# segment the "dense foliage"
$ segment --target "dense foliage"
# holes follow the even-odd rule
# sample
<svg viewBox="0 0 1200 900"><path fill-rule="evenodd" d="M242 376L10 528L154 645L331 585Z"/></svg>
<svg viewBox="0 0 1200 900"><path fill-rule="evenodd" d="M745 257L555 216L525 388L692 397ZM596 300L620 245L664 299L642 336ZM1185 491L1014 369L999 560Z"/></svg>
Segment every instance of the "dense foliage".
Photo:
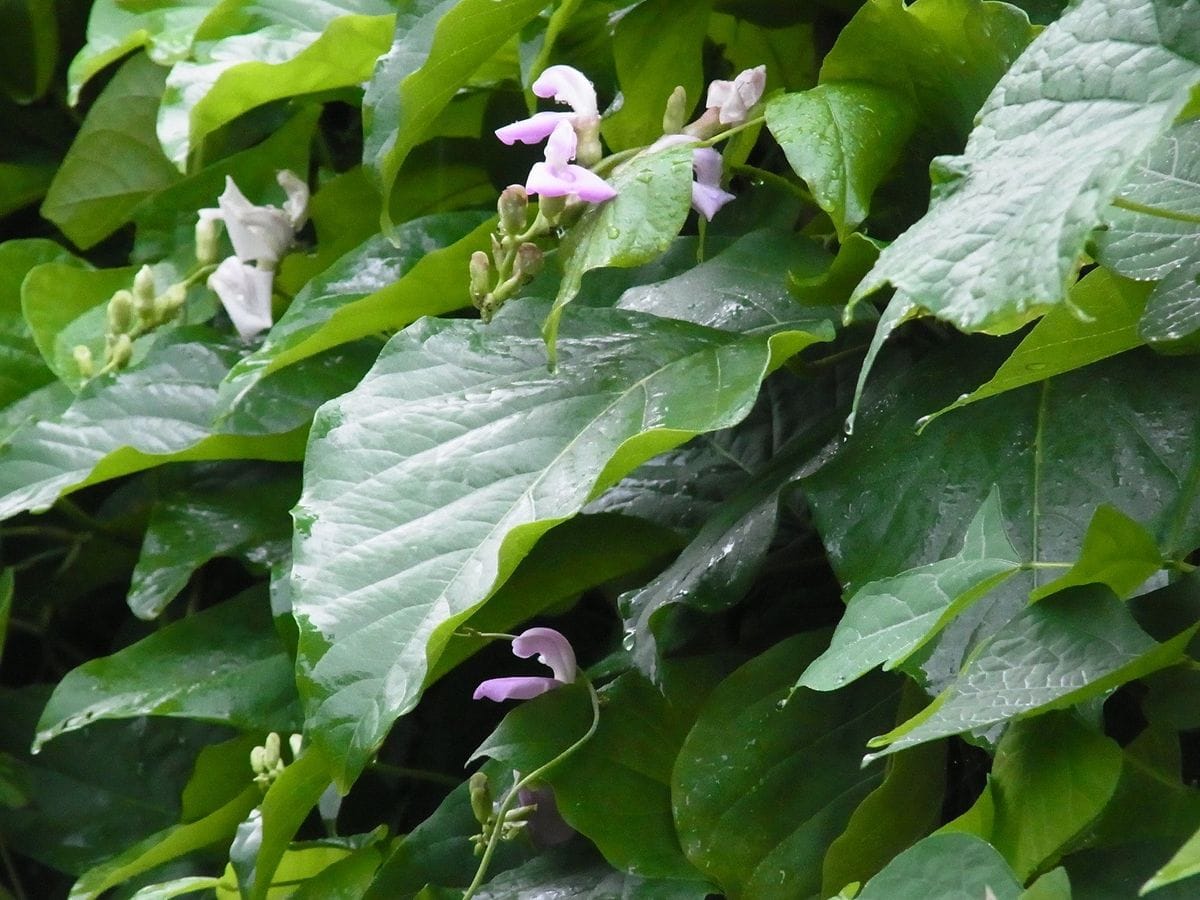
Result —
<svg viewBox="0 0 1200 900"><path fill-rule="evenodd" d="M1196 896L1200 844L1200 0L812 0L13 0L0 6L0 638L0 867L11 897L517 898L1042 900Z"/></svg>

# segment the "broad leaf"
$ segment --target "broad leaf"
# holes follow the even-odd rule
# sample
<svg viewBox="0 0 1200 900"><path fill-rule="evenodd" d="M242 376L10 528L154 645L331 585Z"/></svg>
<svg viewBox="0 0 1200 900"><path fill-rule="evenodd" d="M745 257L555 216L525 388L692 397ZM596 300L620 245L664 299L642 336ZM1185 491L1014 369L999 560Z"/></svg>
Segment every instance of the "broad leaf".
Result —
<svg viewBox="0 0 1200 900"><path fill-rule="evenodd" d="M1001 855L987 843L970 835L956 834L938 834L929 837L898 856L864 886L855 900L988 900L1018 900L1022 887Z"/></svg>
<svg viewBox="0 0 1200 900"><path fill-rule="evenodd" d="M1153 538L1142 526L1110 506L1101 506L1096 511L1085 534L1078 560L1063 575L1031 592L1030 600L1035 601L1061 590L1087 584L1104 584L1120 597L1128 597L1151 576L1162 568L1163 559Z"/></svg>
<svg viewBox="0 0 1200 900"><path fill-rule="evenodd" d="M493 324L424 319L393 339L358 389L321 410L307 455L304 493L295 514L298 532L293 570L296 615L301 628L299 663L302 691L308 699L309 727L341 763L339 780L350 783L395 719L415 703L429 663L438 658L450 631L503 582L540 536L648 457L702 432L730 426L749 412L762 379L773 365L829 332L790 330L784 326L745 336L617 310L582 310L562 338L559 370L548 376L544 349L536 330L538 305L512 302ZM630 358L622 348L635 339L640 351Z"/></svg>
<svg viewBox="0 0 1200 900"><path fill-rule="evenodd" d="M882 663L885 670L895 667L941 630L955 615L1018 571L1022 564L1005 531L998 492L993 490L968 527L960 551L953 557L866 584L854 594L834 634L830 647L807 668L797 685L823 691L835 690Z"/></svg>
<svg viewBox="0 0 1200 900"><path fill-rule="evenodd" d="M60 681L41 716L34 744L35 751L60 735L82 728L94 721L152 715L201 720L248 730L289 730L297 726L299 711L290 661L274 629L264 593L253 591L170 625L111 656L93 660L73 670Z"/></svg>
<svg viewBox="0 0 1200 900"><path fill-rule="evenodd" d="M1143 885L1141 893L1145 894L1195 875L1200 874L1200 832L1192 836L1167 863L1155 873L1153 877Z"/></svg>
<svg viewBox="0 0 1200 900"><path fill-rule="evenodd" d="M165 71L141 53L124 64L91 107L41 206L41 214L55 223L77 246L85 249L99 242L126 222L142 199L177 182L180 176L160 149L155 132L155 121L166 75Z"/></svg>
<svg viewBox="0 0 1200 900"><path fill-rule="evenodd" d="M22 312L21 286L29 272L42 264L54 261L62 262L76 259L57 243L43 239L8 240L0 245L0 407L5 407L54 380L54 374L47 366Z"/></svg>
<svg viewBox="0 0 1200 900"><path fill-rule="evenodd" d="M892 303L910 303L966 331L1009 332L1065 299L1086 241L1121 184L1125 171L1170 125L1200 77L1200 51L1190 39L1189 8L1167 0L1084 0L1038 36L998 83L983 108L962 156L938 160L934 170L935 187L930 212L889 246L855 294L852 304L889 283L900 291Z"/></svg>
<svg viewBox="0 0 1200 900"><path fill-rule="evenodd" d="M586 853L573 847L543 854L492 879L473 895L480 900L539 900L551 896L558 900L610 900L618 897L622 900L704 900L712 894L705 883L652 878L618 872L594 859L594 853Z"/></svg>

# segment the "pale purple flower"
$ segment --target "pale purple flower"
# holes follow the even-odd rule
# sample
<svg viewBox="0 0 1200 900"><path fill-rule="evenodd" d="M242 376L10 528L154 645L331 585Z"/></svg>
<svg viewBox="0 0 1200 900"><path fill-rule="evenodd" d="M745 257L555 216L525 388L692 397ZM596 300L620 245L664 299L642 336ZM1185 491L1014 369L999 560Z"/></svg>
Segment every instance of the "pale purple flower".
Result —
<svg viewBox="0 0 1200 900"><path fill-rule="evenodd" d="M735 195L722 189L720 183L723 171L722 155L712 148L698 148L693 151L692 161L695 178L692 185L692 207L710 222L723 205L734 199Z"/></svg>
<svg viewBox="0 0 1200 900"><path fill-rule="evenodd" d="M539 785L535 787L521 788L518 792L518 801L521 806L536 805L536 810L527 821L530 838L538 849L544 849L564 843L577 833L562 817L558 810L553 790L549 785Z"/></svg>
<svg viewBox="0 0 1200 900"><path fill-rule="evenodd" d="M537 97L548 98L553 97L556 101L570 106L573 112L540 112L527 119L521 120L496 130L495 134L504 143L510 145L518 141L528 144L534 144L550 136L560 122L568 122L579 133L594 131L599 121L595 90L591 82L579 71L569 66L557 65L546 69L532 85L532 91Z"/></svg>
<svg viewBox="0 0 1200 900"><path fill-rule="evenodd" d="M295 232L306 222L309 193L307 185L292 173L285 170L278 173L277 181L284 188L287 198L283 207L254 205L244 196L231 177L227 176L224 191L218 199L218 207L199 210L201 220L223 220L238 259L244 263L257 262L271 269L294 242Z"/></svg>
<svg viewBox="0 0 1200 900"><path fill-rule="evenodd" d="M529 628L512 641L512 651L517 657L526 658L536 655L539 662L551 669L554 677L538 676L521 676L490 679L481 683L474 692L473 699L488 699L498 702L510 699L524 700L533 698L575 680L578 672L574 651L565 637L556 630L542 627Z"/></svg>
<svg viewBox="0 0 1200 900"><path fill-rule="evenodd" d="M717 108L719 122L724 125L737 125L746 121L750 109L758 103L764 91L766 78L766 67L761 65L754 68L745 70L738 74L733 81L714 80L710 83L705 106L710 109Z"/></svg>
<svg viewBox="0 0 1200 900"><path fill-rule="evenodd" d="M551 133L545 149L545 161L533 164L525 186L528 195L539 194L544 197L562 197L573 195L586 202L603 202L615 196L617 192L599 176L584 167L569 163L576 156L577 138L574 130L568 122L560 121Z"/></svg>
<svg viewBox="0 0 1200 900"><path fill-rule="evenodd" d="M272 325L271 302L273 274L271 270L244 263L236 257L229 257L223 261L207 280L208 287L215 292L242 339L248 340Z"/></svg>

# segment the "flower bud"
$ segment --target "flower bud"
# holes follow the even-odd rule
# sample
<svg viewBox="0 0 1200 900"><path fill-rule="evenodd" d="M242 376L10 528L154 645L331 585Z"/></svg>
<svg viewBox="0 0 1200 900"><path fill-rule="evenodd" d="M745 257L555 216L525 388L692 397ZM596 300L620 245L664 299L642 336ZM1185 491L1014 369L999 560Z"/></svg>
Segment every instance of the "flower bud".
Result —
<svg viewBox="0 0 1200 900"><path fill-rule="evenodd" d="M126 366L129 362L132 356L132 340L129 334L125 333L120 333L115 339L109 347L109 357L117 369Z"/></svg>
<svg viewBox="0 0 1200 900"><path fill-rule="evenodd" d="M500 231L505 234L514 236L523 233L527 226L527 218L528 196L523 186L514 184L509 186L500 194L497 206L498 210Z"/></svg>
<svg viewBox="0 0 1200 900"><path fill-rule="evenodd" d="M186 300L187 291L184 283L177 283L172 285L161 295L155 299L154 306L155 319L157 323L165 322L174 318L182 308Z"/></svg>
<svg viewBox="0 0 1200 900"><path fill-rule="evenodd" d="M133 296L139 308L152 303L156 294L155 279L150 265L143 265L135 276L133 284Z"/></svg>
<svg viewBox="0 0 1200 900"><path fill-rule="evenodd" d="M677 86L668 99L663 119L663 134L675 134L681 131L686 121L687 111L687 94L683 86Z"/></svg>
<svg viewBox="0 0 1200 900"><path fill-rule="evenodd" d="M556 224L566 207L566 196L555 197L541 196L539 200L539 212L544 219L552 224Z"/></svg>
<svg viewBox="0 0 1200 900"><path fill-rule="evenodd" d="M217 262L219 255L218 237L218 218L211 216L202 215L198 220L194 231L196 262L203 266L212 265Z"/></svg>
<svg viewBox="0 0 1200 900"><path fill-rule="evenodd" d="M274 769L281 760L281 741L278 733L272 732L267 735L264 745L264 755L263 760L265 768L269 770Z"/></svg>
<svg viewBox="0 0 1200 900"><path fill-rule="evenodd" d="M469 289L472 298L476 305L480 304L491 288L491 265L487 255L482 251L475 251L471 256L469 265L470 281Z"/></svg>
<svg viewBox="0 0 1200 900"><path fill-rule="evenodd" d="M252 769L256 775L262 774L266 771L265 756L265 748L261 746L254 746L250 752L250 764Z"/></svg>
<svg viewBox="0 0 1200 900"><path fill-rule="evenodd" d="M72 355L77 368L80 374L84 378L90 378L94 375L95 369L93 356L89 347L81 344L75 346L72 351Z"/></svg>
<svg viewBox="0 0 1200 900"><path fill-rule="evenodd" d="M294 733L290 735L288 742L293 761L299 757L301 753L303 741L302 734Z"/></svg>
<svg viewBox="0 0 1200 900"><path fill-rule="evenodd" d="M544 255L540 248L528 241L520 245L517 251L514 267L514 272L524 280L530 280L540 272L544 265Z"/></svg>
<svg viewBox="0 0 1200 900"><path fill-rule="evenodd" d="M127 333L133 327L135 308L134 295L127 290L122 289L117 291L110 300L107 307L107 325L109 334L118 335Z"/></svg>
<svg viewBox="0 0 1200 900"><path fill-rule="evenodd" d="M493 799L487 775L481 771L476 771L470 778L468 782L470 801L473 814L481 826L485 826L493 814Z"/></svg>
<svg viewBox="0 0 1200 900"><path fill-rule="evenodd" d="M581 121L577 117L575 124L577 140L575 158L579 166L589 168L599 162L603 155L603 151L600 140L600 121L598 115L591 120Z"/></svg>

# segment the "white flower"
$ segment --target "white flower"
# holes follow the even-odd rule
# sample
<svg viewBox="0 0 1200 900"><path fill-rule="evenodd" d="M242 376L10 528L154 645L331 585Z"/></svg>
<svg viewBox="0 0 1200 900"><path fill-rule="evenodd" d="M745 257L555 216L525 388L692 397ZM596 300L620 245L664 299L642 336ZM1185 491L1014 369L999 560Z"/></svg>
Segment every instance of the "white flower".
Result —
<svg viewBox="0 0 1200 900"><path fill-rule="evenodd" d="M229 257L223 261L207 280L208 287L216 293L242 339L249 340L272 325L272 313L271 306L273 271L241 262L237 257Z"/></svg>
<svg viewBox="0 0 1200 900"><path fill-rule="evenodd" d="M226 178L225 189L218 199L218 208L203 209L198 212L202 220L219 219L224 222L238 259L243 263L256 262L272 270L292 245L296 230L306 222L309 192L306 184L291 172L285 170L278 173L277 180L288 196L283 207L253 205L241 192L230 176Z"/></svg>

